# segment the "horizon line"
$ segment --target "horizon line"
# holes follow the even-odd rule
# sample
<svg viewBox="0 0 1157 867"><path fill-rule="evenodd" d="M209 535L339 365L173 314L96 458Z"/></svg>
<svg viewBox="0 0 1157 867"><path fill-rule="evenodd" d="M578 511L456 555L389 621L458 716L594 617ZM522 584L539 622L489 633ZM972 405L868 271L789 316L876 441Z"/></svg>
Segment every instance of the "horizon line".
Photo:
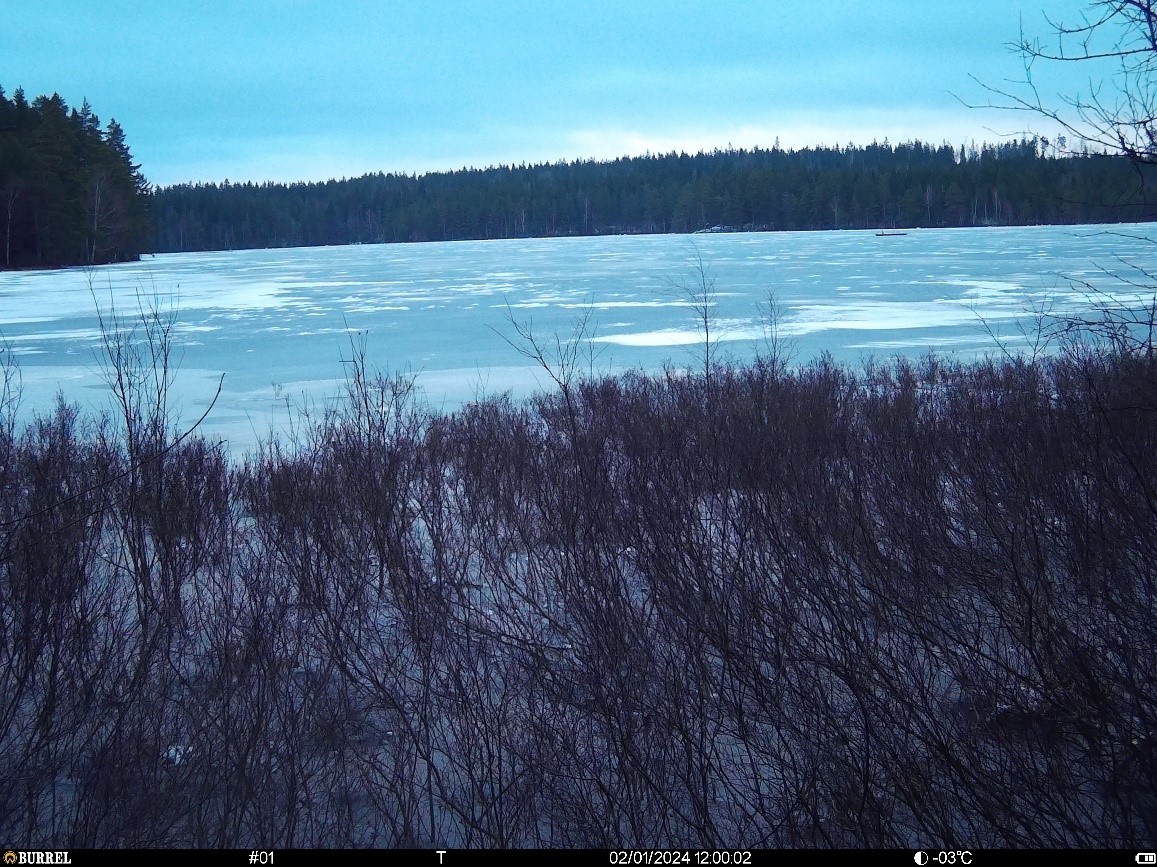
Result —
<svg viewBox="0 0 1157 867"><path fill-rule="evenodd" d="M985 146L1016 142L1050 141L1047 136L1022 132L1008 135L1006 143L973 138L957 146L944 137L938 145L918 137L892 143L886 135L882 141L874 138L871 143L862 145L850 141L845 145L820 143L798 147L781 147L777 138L771 146L761 145L736 147L731 144L709 150L701 149L694 152L678 149L662 152L625 153L612 157L585 156L569 158L560 157L553 160L491 163L483 166L465 164L461 166L421 170L373 170L315 180L231 179L227 176L219 180L189 180L152 184L153 190L185 186L224 186L265 185L300 186L321 185L378 176L418 179L431 176L473 172L561 167L582 164L611 164L623 161L671 158L691 158L724 154L775 152L791 154L825 150L842 152L859 148L878 147L927 146L935 150L950 146L955 154L964 149L982 151ZM1082 151L1070 148L1053 156L1060 158L1082 155ZM1092 149L1093 142L1082 140L1089 154L1105 152Z"/></svg>

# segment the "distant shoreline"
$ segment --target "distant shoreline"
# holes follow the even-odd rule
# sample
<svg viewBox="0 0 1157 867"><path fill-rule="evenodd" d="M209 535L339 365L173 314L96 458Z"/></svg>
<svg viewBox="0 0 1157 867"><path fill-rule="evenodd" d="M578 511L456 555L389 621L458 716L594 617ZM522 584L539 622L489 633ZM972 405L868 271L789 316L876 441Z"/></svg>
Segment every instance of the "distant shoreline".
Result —
<svg viewBox="0 0 1157 867"><path fill-rule="evenodd" d="M417 239L288 244L261 246L242 246L179 250L167 249L144 252L141 256L205 252L234 252L248 250L271 250L360 246L385 246L488 241L501 241L687 235L692 236L727 234L778 234L801 233L868 232L889 237L936 231L948 231L978 229L1009 229L1043 227L1117 226L1157 224L1157 215L1146 219L1097 220L1065 222L1005 223L979 223L975 225L949 226L908 226L904 227L876 226L786 228L764 226L723 226L694 230L654 231L628 228L623 230L581 233L525 235L494 237L423 238ZM0 271L49 270L91 267L95 266L66 265L56 269L34 268L20 268L6 269L0 267Z"/></svg>
<svg viewBox="0 0 1157 867"><path fill-rule="evenodd" d="M25 266L6 268L0 266L0 274L69 271L83 271L144 261L157 255L183 255L199 253L221 253L269 250L323 249L364 246L396 246L450 243L471 243L483 241L516 241L591 238L606 238L719 235L724 234L794 234L858 232L875 233L877 237L889 237L916 236L931 232L994 229L1060 228L1145 226L1157 225L1157 218L1148 220L1125 220L1109 222L1038 223L1033 224L957 226L921 226L896 229L889 227L858 227L806 229L781 229L765 227L746 227L722 226L688 232L661 232L625 231L582 234L525 236L506 238L462 238L446 240L430 239L415 241L389 241L286 245L280 246L219 248L199 250L170 250L148 251L133 259L93 265L72 264L55 266Z"/></svg>
<svg viewBox="0 0 1157 867"><path fill-rule="evenodd" d="M143 258L158 255L183 255L203 252L210 253L239 252L261 250L321 249L366 246L405 246L412 245L567 239L687 236L745 234L802 234L851 233L884 233L888 237L921 235L929 232L1004 229L1114 227L1145 225L1157 225L1157 218L1146 220L1125 220L1110 222L1039 223L1004 225L989 224L970 226L921 226L895 230L890 227L872 227L800 229L782 229L762 227L725 227L685 232L660 232L626 231L580 234L523 236L503 238L468 238L362 242L323 244L306 244L291 246L243 247L196 250L166 250L141 254Z"/></svg>

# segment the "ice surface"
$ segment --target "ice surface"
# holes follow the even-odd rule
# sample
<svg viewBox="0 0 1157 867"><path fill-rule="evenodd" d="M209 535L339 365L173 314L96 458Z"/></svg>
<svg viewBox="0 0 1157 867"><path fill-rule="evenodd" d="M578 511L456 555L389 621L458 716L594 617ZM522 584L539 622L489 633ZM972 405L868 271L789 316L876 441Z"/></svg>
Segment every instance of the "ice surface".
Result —
<svg viewBox="0 0 1157 867"><path fill-rule="evenodd" d="M707 298L712 340L724 344L728 355L742 361L764 347L765 328L758 307L772 293L780 311L778 334L794 339L796 359L807 360L824 350L853 363L863 354L921 353L929 348L968 357L993 346L989 329L1015 339L1017 322L1044 303L1056 312L1081 309L1091 303L1079 280L1128 303L1151 297L1128 282L1140 273L1121 263L1157 270L1157 245L1139 241L1157 228L1119 226L913 230L903 237L880 239L872 232L835 232L597 237L339 247L162 255L102 268L0 273L0 333L23 364L26 410L50 408L57 392L89 406L101 405L99 309L130 318L151 307L175 313L174 358L183 370L175 393L185 419L198 417L225 372L224 391L205 428L242 450L276 423L289 395L320 404L337 393L354 342L364 333L369 362L385 372L412 370L436 407L452 408L481 394L511 391L520 395L549 384L504 338L517 341L513 322L528 326L546 347L587 339L597 370L697 365L703 339L697 263L703 261L716 291ZM575 332L576 322L589 313L586 332Z"/></svg>

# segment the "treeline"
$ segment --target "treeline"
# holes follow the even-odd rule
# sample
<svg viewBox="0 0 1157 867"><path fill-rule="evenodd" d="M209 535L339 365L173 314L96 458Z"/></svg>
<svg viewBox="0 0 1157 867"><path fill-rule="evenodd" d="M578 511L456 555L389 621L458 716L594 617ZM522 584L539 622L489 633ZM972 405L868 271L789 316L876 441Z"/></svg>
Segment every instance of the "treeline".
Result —
<svg viewBox="0 0 1157 867"><path fill-rule="evenodd" d="M691 232L715 227L756 230L1051 224L1140 221L1157 218L1157 209L1145 196L1138 169L1123 157L1095 154L1060 157L1046 140L1038 139L959 149L922 143L841 148L728 150L694 155L681 154L433 173L420 176L377 174L326 183L184 184L156 189L151 200L156 219L155 250L169 251L621 233Z"/></svg>
<svg viewBox="0 0 1157 867"><path fill-rule="evenodd" d="M122 127L113 119L103 128L86 100L79 109L71 109L59 95L39 96L29 104L22 89L17 89L10 100L0 87L0 268L49 267L84 264L98 264L135 259L151 245L151 226L148 213L148 184L130 155Z"/></svg>
<svg viewBox="0 0 1157 867"><path fill-rule="evenodd" d="M301 442L272 443L239 464L196 436L177 440L164 412L163 390L132 363L157 354L119 352L121 422L83 420L65 406L19 432L8 414L0 440L0 838L22 847L707 847L1124 847L1149 845L1157 816L1157 367L1151 341L1143 352L1074 349L1053 358L958 364L933 359L854 371L823 360L789 371L773 356L746 367L581 381L560 375L560 390L524 404L483 400L447 417L422 410L405 379L371 379L356 362L347 402L318 420Z"/></svg>

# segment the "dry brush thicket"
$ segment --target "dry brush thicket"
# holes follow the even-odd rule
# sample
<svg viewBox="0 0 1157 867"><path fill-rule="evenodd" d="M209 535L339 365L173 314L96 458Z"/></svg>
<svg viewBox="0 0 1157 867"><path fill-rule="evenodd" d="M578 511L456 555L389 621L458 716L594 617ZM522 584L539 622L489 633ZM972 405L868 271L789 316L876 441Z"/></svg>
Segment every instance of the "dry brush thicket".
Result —
<svg viewBox="0 0 1157 867"><path fill-rule="evenodd" d="M0 447L0 839L23 847L218 846L1118 846L1149 841L1157 824L1154 589L1157 552L1157 361L1143 353L1074 348L1056 357L959 365L932 358L853 370L822 360L793 371L765 362L704 372L575 381L522 405L494 398L445 416L424 411L405 379L372 378L357 364L348 399L293 446L273 442L240 464L195 436L176 442L162 394L123 402L125 419L87 422L66 406L20 430L8 417Z"/></svg>

